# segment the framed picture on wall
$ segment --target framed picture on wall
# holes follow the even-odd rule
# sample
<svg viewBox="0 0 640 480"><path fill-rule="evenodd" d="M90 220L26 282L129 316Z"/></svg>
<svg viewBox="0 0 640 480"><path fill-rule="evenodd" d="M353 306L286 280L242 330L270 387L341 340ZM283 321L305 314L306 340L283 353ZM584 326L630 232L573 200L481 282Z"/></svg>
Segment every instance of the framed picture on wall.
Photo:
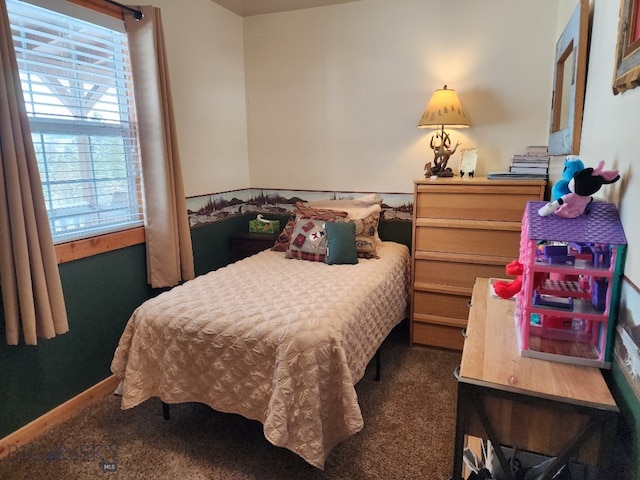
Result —
<svg viewBox="0 0 640 480"><path fill-rule="evenodd" d="M640 0L622 0L620 12L616 55L615 70L613 84L613 91L614 95L636 87L640 84Z"/></svg>

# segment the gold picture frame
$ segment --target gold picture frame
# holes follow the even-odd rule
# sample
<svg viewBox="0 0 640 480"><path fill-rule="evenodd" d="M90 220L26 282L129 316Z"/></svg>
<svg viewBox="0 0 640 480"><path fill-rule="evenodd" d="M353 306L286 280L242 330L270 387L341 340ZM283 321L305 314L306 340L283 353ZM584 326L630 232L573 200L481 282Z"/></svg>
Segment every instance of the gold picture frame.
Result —
<svg viewBox="0 0 640 480"><path fill-rule="evenodd" d="M632 89L640 85L640 0L622 0L621 4L619 21L615 68L613 83L613 90L614 96L627 90Z"/></svg>

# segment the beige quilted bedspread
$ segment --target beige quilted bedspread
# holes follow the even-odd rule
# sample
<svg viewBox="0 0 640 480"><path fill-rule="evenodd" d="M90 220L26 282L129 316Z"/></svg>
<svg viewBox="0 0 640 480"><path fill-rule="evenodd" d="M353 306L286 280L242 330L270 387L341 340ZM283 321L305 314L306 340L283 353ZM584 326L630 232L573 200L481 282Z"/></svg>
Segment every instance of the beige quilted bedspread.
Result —
<svg viewBox="0 0 640 480"><path fill-rule="evenodd" d="M132 315L119 342L111 367L114 374L122 379L122 409L132 408L151 397L158 397L167 403L198 402L206 404L219 411L236 413L263 423L265 436L273 445L288 448L316 467L323 468L327 456L335 445L363 428L363 421L354 386L364 374L366 366L388 333L405 316L409 278L409 252L405 245L384 241L378 248L380 259L359 259L358 265L335 265L284 258L284 253L267 251L192 280L144 303Z"/></svg>

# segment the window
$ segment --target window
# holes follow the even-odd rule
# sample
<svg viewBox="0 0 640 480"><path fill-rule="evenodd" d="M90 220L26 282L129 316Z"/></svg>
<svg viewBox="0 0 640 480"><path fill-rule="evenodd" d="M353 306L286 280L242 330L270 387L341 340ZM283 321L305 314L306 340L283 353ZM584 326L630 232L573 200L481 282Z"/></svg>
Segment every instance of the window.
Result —
<svg viewBox="0 0 640 480"><path fill-rule="evenodd" d="M51 230L56 243L134 227L142 224L142 202L138 143L127 38L125 33L16 0L7 0L7 4L26 108L29 119Z"/></svg>

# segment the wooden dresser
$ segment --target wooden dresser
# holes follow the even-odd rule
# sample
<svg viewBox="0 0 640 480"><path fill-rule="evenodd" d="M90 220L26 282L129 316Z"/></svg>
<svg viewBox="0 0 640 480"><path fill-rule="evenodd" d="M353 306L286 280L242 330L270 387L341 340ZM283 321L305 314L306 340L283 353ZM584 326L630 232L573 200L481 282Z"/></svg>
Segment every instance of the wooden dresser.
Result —
<svg viewBox="0 0 640 480"><path fill-rule="evenodd" d="M455 178L419 179L414 182L413 226L412 243L411 343L462 350L463 342L462 329L466 327L472 290L476 277L505 277L505 265L518 258L522 216L527 201L543 200L547 182L538 180L489 180L483 177L468 178Z"/></svg>

